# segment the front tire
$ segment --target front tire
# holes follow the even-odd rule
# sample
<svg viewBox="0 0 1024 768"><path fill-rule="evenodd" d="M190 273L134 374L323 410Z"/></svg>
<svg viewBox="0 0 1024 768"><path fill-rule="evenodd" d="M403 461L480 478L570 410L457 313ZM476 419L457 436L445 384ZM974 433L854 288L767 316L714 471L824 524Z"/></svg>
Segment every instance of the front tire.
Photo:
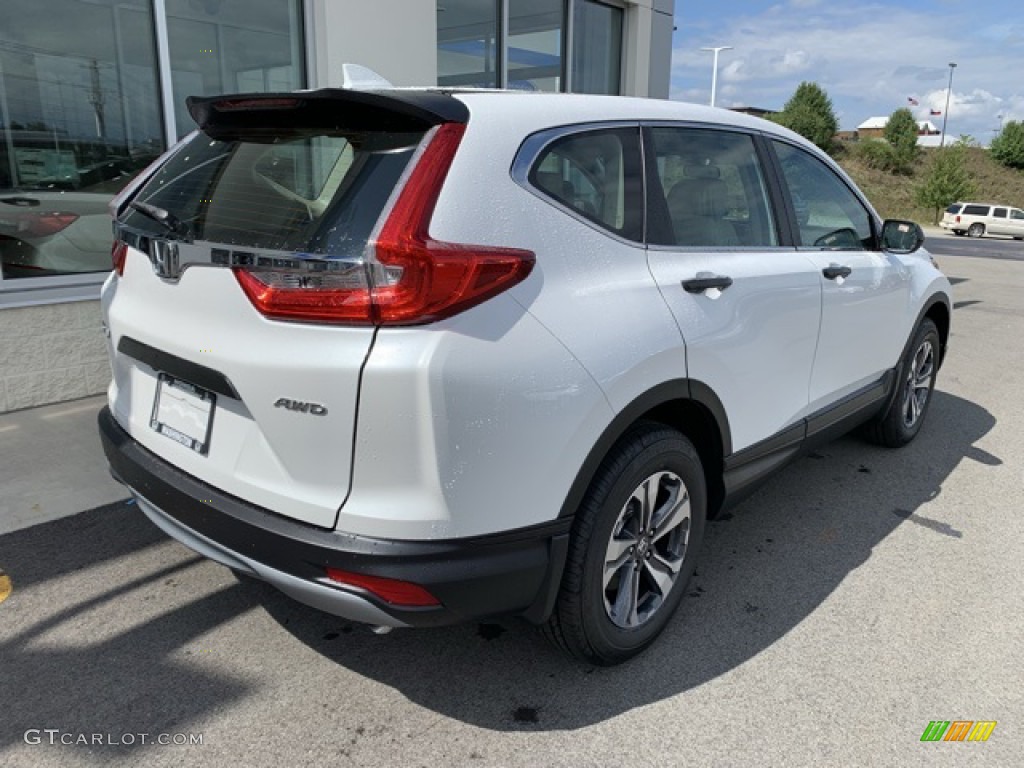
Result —
<svg viewBox="0 0 1024 768"><path fill-rule="evenodd" d="M604 459L576 515L566 566L556 606L543 631L555 644L577 658L596 665L607 666L623 662L647 648L665 628L680 603L693 570L703 536L706 513L706 490L703 469L693 445L680 432L653 422L640 422L629 430Z"/></svg>
<svg viewBox="0 0 1024 768"><path fill-rule="evenodd" d="M886 411L867 426L867 434L872 441L884 446L894 448L903 446L913 440L920 430L932 398L941 351L938 331L932 319L925 318L918 328L899 367L897 382L898 390Z"/></svg>
<svg viewBox="0 0 1024 768"><path fill-rule="evenodd" d="M974 223L968 228L967 233L969 237L975 238L979 238L983 236L985 232L985 226L980 223Z"/></svg>

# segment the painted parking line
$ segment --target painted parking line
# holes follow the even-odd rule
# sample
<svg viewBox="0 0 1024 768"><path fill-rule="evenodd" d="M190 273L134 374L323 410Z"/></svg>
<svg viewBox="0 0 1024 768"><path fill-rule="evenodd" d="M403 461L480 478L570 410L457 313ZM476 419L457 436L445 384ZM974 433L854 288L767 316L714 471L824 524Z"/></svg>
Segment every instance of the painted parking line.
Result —
<svg viewBox="0 0 1024 768"><path fill-rule="evenodd" d="M13 590L13 586L9 576L0 568L0 603L4 602L10 595Z"/></svg>

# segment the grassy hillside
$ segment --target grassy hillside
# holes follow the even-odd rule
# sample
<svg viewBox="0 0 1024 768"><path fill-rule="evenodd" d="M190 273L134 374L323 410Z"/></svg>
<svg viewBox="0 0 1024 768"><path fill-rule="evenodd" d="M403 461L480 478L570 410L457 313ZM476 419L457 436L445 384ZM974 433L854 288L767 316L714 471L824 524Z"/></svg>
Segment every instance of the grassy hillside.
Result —
<svg viewBox="0 0 1024 768"><path fill-rule="evenodd" d="M856 157L855 153L848 151L837 157L839 163L855 181L883 217L909 219L925 224L933 224L934 212L922 209L915 201L915 188L921 183L938 149L924 149L912 176L897 176L868 167ZM967 165L977 190L973 199L979 202L1001 203L1024 208L1024 172L1007 168L994 161L987 150L971 147L967 152Z"/></svg>

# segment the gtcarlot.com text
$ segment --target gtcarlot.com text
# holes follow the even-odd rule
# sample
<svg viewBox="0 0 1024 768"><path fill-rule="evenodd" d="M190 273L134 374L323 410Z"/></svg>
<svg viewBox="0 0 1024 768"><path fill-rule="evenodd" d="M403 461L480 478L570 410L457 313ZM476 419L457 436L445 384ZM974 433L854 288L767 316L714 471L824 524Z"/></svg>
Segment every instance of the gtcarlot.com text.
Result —
<svg viewBox="0 0 1024 768"><path fill-rule="evenodd" d="M60 729L47 728L45 729L29 729L24 732L23 739L26 744L31 745L100 746L134 746L149 745L172 746L201 746L203 742L203 734L199 733L91 733L64 731Z"/></svg>

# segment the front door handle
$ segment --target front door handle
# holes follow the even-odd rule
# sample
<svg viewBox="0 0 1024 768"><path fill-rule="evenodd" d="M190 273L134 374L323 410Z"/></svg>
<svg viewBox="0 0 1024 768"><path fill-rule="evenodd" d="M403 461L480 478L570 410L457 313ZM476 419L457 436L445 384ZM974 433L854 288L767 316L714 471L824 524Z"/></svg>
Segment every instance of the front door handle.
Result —
<svg viewBox="0 0 1024 768"><path fill-rule="evenodd" d="M697 277L682 281L682 286L687 292L696 294L712 288L716 288L723 290L732 285L733 281L731 277L702 272Z"/></svg>
<svg viewBox="0 0 1024 768"><path fill-rule="evenodd" d="M840 277L844 278L849 277L853 270L848 266L835 264L833 263L822 270L824 277L828 279L833 280Z"/></svg>

